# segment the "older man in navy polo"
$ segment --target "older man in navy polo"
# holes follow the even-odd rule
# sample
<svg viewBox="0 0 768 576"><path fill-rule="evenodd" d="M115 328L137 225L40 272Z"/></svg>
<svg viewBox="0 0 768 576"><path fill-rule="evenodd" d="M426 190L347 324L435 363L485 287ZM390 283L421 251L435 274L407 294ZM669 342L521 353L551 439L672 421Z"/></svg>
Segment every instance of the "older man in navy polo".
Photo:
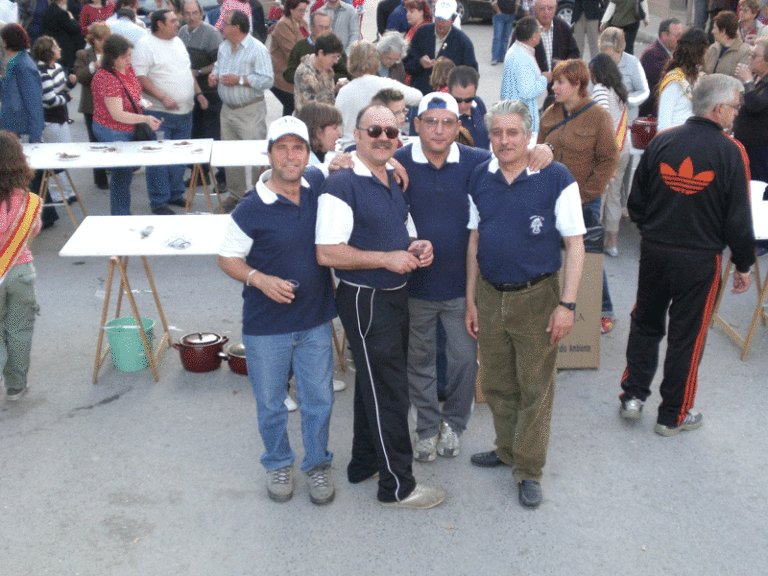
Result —
<svg viewBox="0 0 768 576"><path fill-rule="evenodd" d="M408 344L408 301L406 283L411 272L432 263L432 244L425 240L418 247L412 244L416 234L402 190L386 167L392 157L398 138L398 121L391 109L373 103L359 112L354 133L356 145L353 169L340 170L330 175L323 188L319 201L316 238L318 262L334 268L340 281L336 293L337 309L349 341L356 367L352 459L346 471L351 484L360 482L379 474L377 499L385 506L422 509L438 506L446 496L442 489L416 483L412 471L413 452L408 431L407 413L409 405L406 360Z"/></svg>
<svg viewBox="0 0 768 576"><path fill-rule="evenodd" d="M483 391L493 415L496 437L496 450L473 455L471 461L474 465L487 467L505 464L511 466L521 505L535 507L541 503L540 481L546 456L554 390L557 344L573 327L575 304L584 258L583 235L585 231L578 187L566 168L557 162L538 172L529 171L526 150L530 137L532 120L527 106L519 101L501 101L493 106L486 116L494 157L477 167L470 177L470 235L467 256L466 327L470 334L478 339ZM566 261L562 292L559 285L558 271L561 267L560 238L565 242Z"/></svg>
<svg viewBox="0 0 768 576"><path fill-rule="evenodd" d="M243 335L249 376L256 400L259 429L264 446L261 462L268 472L267 486L270 499L280 502L288 501L293 495L292 465L295 455L290 446L287 431L288 411L284 404L287 382L291 369L296 379L296 396L300 407L305 454L300 467L308 476L310 500L316 504L330 503L335 495L330 473L332 454L328 449L329 427L333 398L332 382L333 364L330 321L335 315L330 270L317 262L314 243L318 191L323 180L323 173L312 167L306 168L309 158L309 138L306 126L294 117L282 117L271 124L267 136L271 170L264 173L252 191L245 195L232 214L218 257L218 264L229 276L243 283Z"/></svg>

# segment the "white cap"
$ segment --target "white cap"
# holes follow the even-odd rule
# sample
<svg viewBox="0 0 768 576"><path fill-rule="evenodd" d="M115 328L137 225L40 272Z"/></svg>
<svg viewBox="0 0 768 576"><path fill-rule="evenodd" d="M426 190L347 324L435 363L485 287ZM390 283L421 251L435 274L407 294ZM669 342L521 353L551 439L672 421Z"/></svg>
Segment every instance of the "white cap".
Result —
<svg viewBox="0 0 768 576"><path fill-rule="evenodd" d="M295 117L291 116L284 116L271 123L268 130L267 139L270 144L287 135L294 135L300 138L309 144L309 138L307 126L302 121Z"/></svg>
<svg viewBox="0 0 768 576"><path fill-rule="evenodd" d="M456 115L457 119L459 116L459 111L458 104L453 96L448 93L442 92L432 92L423 97L418 107L417 114L420 117L423 112L432 109L444 109Z"/></svg>
<svg viewBox="0 0 768 576"><path fill-rule="evenodd" d="M457 5L456 0L437 0L434 6L434 16L436 19L447 20L451 20L457 13Z"/></svg>

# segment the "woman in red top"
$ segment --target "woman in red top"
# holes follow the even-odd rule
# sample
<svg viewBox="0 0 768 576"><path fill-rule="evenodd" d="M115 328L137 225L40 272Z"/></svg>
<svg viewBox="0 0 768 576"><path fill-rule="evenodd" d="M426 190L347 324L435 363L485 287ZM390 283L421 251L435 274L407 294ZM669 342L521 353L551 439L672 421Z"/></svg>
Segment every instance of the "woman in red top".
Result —
<svg viewBox="0 0 768 576"><path fill-rule="evenodd" d="M27 374L29 369L31 345L35 318L39 309L35 294L35 283L36 275L31 252L27 244L19 245L11 243L4 250L18 250L18 256L0 281L0 367L3 375L8 400L17 400L27 391ZM28 165L18 137L9 131L0 130L0 158L4 159L0 165L0 238L5 246L7 237L11 236L18 226L29 231L27 242L40 231L41 223L39 216L32 221L30 230L18 222L30 194L29 184L35 174Z"/></svg>
<svg viewBox="0 0 768 576"><path fill-rule="evenodd" d="M104 40L101 67L94 75L91 84L93 99L93 133L102 142L131 141L136 123L147 123L154 131L160 127L160 121L153 116L143 114L139 104L142 88L131 66L131 57L133 45L121 35L115 34ZM133 168L112 168L110 185L111 215L130 215L130 185L132 180ZM135 113L131 98L137 106L139 113Z"/></svg>
<svg viewBox="0 0 768 576"><path fill-rule="evenodd" d="M432 11L429 4L426 0L407 0L404 5L407 21L411 28L405 33L405 38L409 43L418 28L422 25L427 23L431 23L433 18Z"/></svg>
<svg viewBox="0 0 768 576"><path fill-rule="evenodd" d="M83 6L80 13L79 21L81 32L84 37L87 35L89 26L94 22L100 21L104 21L113 14L115 6L114 2L105 2L105 0L91 0Z"/></svg>

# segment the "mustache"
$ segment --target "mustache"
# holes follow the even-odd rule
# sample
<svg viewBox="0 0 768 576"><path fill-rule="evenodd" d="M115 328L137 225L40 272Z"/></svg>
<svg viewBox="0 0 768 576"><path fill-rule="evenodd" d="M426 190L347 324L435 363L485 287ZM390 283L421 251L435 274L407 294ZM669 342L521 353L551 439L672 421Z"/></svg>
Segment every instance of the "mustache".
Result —
<svg viewBox="0 0 768 576"><path fill-rule="evenodd" d="M373 148L379 148L390 149L394 146L392 144L388 142L377 141L373 143Z"/></svg>

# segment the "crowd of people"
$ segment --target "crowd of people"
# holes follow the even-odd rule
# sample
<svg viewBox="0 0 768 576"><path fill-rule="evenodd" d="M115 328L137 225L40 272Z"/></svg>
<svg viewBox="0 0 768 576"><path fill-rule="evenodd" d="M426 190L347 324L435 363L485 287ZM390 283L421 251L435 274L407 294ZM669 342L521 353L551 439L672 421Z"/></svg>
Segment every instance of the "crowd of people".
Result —
<svg viewBox="0 0 768 576"><path fill-rule="evenodd" d="M471 457L477 467L510 466L522 506L538 507L548 442L558 344L572 329L584 258L584 233L605 226L604 254L617 258L622 215L637 223L642 237L638 299L632 318L619 413L626 419L639 419L655 370L666 313L671 317L656 433L667 436L700 427L703 417L693 409L700 358L719 279L720 252L730 246L736 268L734 292L747 290L754 256L747 189L750 176L768 181L768 25L768 0L740 0L737 11L711 12L711 35L672 18L660 22L657 39L638 58L632 54L640 22L648 23L648 1L610 0L604 13L589 0L575 2L574 29L555 15L557 0L495 1L491 65L504 63L499 102L489 107L476 95L480 79L473 41L461 28L456 0L380 2L376 43L361 38L359 11L343 0L285 0L268 31L260 4L227 0L206 14L197 0L158 6L143 23L134 0L57 1L42 11L30 2L19 3L19 21L0 30L5 55L0 112L0 148L8 157L0 187L4 230L26 240L55 221L55 210L30 200L42 177L27 168L19 142L71 142L69 100L74 85L82 84L80 106L91 142L126 141L161 129L167 139L267 140L270 167L249 187L248 168L230 167L216 175L232 216L217 261L225 273L243 284L243 338L257 409L269 498L282 503L293 497L293 453L287 435L288 411L297 406L286 394L291 377L301 413L305 471L313 504L327 504L335 498L328 433L334 393L331 319L340 317L355 364L353 449L346 476L351 484L377 478L377 499L386 506L424 509L441 504L446 491L415 481L411 463L459 456L478 378L494 419L496 448ZM4 321L5 379L9 399L24 393L35 304L27 298L14 330ZM185 204L184 165L145 169L151 212L165 216ZM94 187L110 190L111 215L130 215L132 167L93 171ZM628 130L639 115L657 117L659 130L634 171ZM28 249L8 268L20 278L1 286L8 299L35 276ZM612 330L613 305L604 271L600 331ZM266 90L279 100L282 117L267 126ZM416 409L416 431L412 441L408 424L409 405ZM14 212L27 215L25 229L15 228Z"/></svg>

